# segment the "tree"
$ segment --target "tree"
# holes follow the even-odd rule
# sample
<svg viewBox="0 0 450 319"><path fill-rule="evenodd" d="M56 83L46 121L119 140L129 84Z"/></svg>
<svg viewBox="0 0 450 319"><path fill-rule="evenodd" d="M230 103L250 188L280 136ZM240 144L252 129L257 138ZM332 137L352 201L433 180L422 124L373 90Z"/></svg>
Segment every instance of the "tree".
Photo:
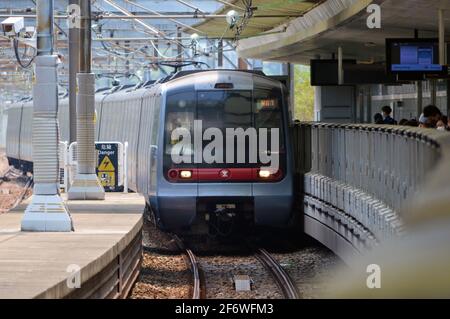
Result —
<svg viewBox="0 0 450 319"><path fill-rule="evenodd" d="M294 118L303 121L313 121L314 117L314 88L310 84L310 66L297 65L295 66L294 81L294 97L295 103L294 114Z"/></svg>

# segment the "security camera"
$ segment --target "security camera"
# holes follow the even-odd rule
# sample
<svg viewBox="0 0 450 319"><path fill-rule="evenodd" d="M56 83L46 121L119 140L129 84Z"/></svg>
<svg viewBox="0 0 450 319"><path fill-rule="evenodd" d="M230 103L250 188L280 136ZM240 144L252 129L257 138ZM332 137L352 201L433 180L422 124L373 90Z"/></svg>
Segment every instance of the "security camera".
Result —
<svg viewBox="0 0 450 319"><path fill-rule="evenodd" d="M16 36L24 27L24 18L22 17L10 17L1 22L2 32L3 30L4 35L11 36Z"/></svg>

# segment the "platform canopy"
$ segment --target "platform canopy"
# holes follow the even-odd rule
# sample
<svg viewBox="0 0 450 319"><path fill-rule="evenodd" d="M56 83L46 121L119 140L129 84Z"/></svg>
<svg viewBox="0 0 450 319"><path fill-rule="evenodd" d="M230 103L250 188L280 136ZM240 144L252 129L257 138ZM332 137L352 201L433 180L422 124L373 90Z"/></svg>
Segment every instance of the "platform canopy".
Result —
<svg viewBox="0 0 450 319"><path fill-rule="evenodd" d="M252 0L250 5L255 9L252 17L241 33L241 37L246 37L258 35L286 23L291 20L301 16L325 0ZM230 29L225 19L210 18L194 25L194 27L202 31L210 37L233 37L235 32ZM245 15L245 3L251 1L234 0L219 1L225 5L218 10L213 14L222 15L226 14L231 10L238 12L241 18ZM188 33L193 31L186 30Z"/></svg>
<svg viewBox="0 0 450 319"><path fill-rule="evenodd" d="M345 58L353 58L363 61L385 61L385 39L391 37L414 37L414 30L418 29L420 37L438 37L438 9L444 9L444 15L447 39L450 35L450 1L446 0L327 0L321 2L300 17L286 21L263 34L239 40L237 48L238 55L244 58L251 58L274 61L282 61L298 63L309 63L309 60L319 56L323 58L329 58L342 46ZM381 29L368 29L367 24L367 18L371 15L367 11L367 7L372 4L380 5L381 11Z"/></svg>

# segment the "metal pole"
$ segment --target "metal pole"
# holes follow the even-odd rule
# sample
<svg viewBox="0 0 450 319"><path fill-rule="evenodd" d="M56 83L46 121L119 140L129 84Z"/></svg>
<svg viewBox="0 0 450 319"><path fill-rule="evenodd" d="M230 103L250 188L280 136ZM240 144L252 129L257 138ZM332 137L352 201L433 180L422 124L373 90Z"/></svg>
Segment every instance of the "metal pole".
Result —
<svg viewBox="0 0 450 319"><path fill-rule="evenodd" d="M181 41L177 46L177 57L181 60L183 60L182 54L183 48L181 44ZM179 27L177 27L177 37L180 38L181 38L182 34L181 33L181 28Z"/></svg>
<svg viewBox="0 0 450 319"><path fill-rule="evenodd" d="M95 126L94 122L95 112L95 76L91 71L91 11L90 0L79 0L81 18L80 21L80 34L79 63L80 73L77 74L77 139L77 173L71 186L68 193L69 200L102 200L105 196L105 192L98 179L96 173L96 167L97 161L95 149Z"/></svg>
<svg viewBox="0 0 450 319"><path fill-rule="evenodd" d="M418 81L417 84L417 108L416 112L417 116L417 121L422 113L423 105L423 85L422 81Z"/></svg>
<svg viewBox="0 0 450 319"><path fill-rule="evenodd" d="M430 82L431 90L431 104L436 105L437 103L437 81L436 79L432 79Z"/></svg>
<svg viewBox="0 0 450 319"><path fill-rule="evenodd" d="M80 73L91 73L91 12L90 1L84 0L79 0L81 17L79 34L80 48L78 52L79 56L79 65Z"/></svg>
<svg viewBox="0 0 450 319"><path fill-rule="evenodd" d="M69 29L69 96L69 144L70 144L76 141L76 127L77 123L76 118L76 90L73 88L76 88L76 82L77 74L79 71L79 57L78 53L80 49L79 47L80 43L79 33L79 29L73 27ZM70 0L69 4L79 5L79 0Z"/></svg>
<svg viewBox="0 0 450 319"><path fill-rule="evenodd" d="M32 141L34 170L33 175L35 184L33 188L33 196L31 202L27 207L21 223L21 231L60 231L67 232L72 230L72 221L59 194L59 139L58 110L58 86L57 71L58 57L53 54L53 0L37 0L37 56L35 60L35 81L33 87L33 116Z"/></svg>
<svg viewBox="0 0 450 319"><path fill-rule="evenodd" d="M372 86L369 85L368 87L367 96L367 108L366 121L367 123L371 123L372 119Z"/></svg>
<svg viewBox="0 0 450 319"><path fill-rule="evenodd" d="M221 38L218 42L218 67L221 68L223 67L223 41Z"/></svg>
<svg viewBox="0 0 450 319"><path fill-rule="evenodd" d="M343 68L343 52L342 47L339 47L338 50L338 83L339 85L343 85L344 81Z"/></svg>
<svg viewBox="0 0 450 319"><path fill-rule="evenodd" d="M37 55L52 55L53 51L53 1L36 1L37 9Z"/></svg>
<svg viewBox="0 0 450 319"><path fill-rule="evenodd" d="M439 33L439 56L440 64L442 65L446 65L447 63L446 49L445 42L445 30L444 11L443 9L439 9L438 13ZM447 92L446 96L446 100L447 116L450 115L450 95L449 97L450 89L450 83L449 79L445 79L447 85L446 88Z"/></svg>
<svg viewBox="0 0 450 319"><path fill-rule="evenodd" d="M447 112L447 116L450 116L450 82L448 79L447 81L446 94L447 106L446 104Z"/></svg>
<svg viewBox="0 0 450 319"><path fill-rule="evenodd" d="M439 9L438 13L439 31L439 60L440 65L445 65L446 63L445 48L445 26L444 15L444 11L443 9Z"/></svg>

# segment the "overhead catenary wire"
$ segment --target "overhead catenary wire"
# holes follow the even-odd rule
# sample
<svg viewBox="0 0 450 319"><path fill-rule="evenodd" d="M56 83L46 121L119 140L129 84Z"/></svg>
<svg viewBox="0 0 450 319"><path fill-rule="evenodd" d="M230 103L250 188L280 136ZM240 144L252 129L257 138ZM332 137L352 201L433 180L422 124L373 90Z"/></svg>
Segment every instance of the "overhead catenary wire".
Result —
<svg viewBox="0 0 450 319"><path fill-rule="evenodd" d="M129 1L130 0L122 0L130 4L143 10L160 16L161 18L165 18L165 15L158 12L145 7L137 3ZM187 24L181 22L177 20L172 18L168 18L169 20L173 22L177 25L184 27L196 32L205 34L206 33L202 31Z"/></svg>

